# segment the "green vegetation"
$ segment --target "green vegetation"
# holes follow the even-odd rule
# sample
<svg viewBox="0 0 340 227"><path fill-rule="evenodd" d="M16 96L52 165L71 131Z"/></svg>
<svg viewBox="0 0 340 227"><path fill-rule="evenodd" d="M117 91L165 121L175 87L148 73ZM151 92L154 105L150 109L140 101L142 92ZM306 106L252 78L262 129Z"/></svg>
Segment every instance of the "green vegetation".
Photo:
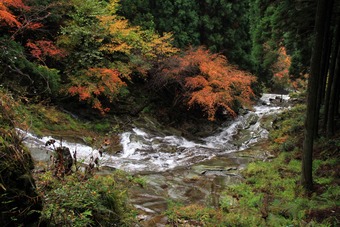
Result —
<svg viewBox="0 0 340 227"><path fill-rule="evenodd" d="M1 211L0 222L0 226L18 226L24 223L28 225L37 222L39 218L39 212L42 208L42 200L38 195L35 186L34 180L32 176L31 171L34 167L33 161L29 152L24 147L21 142L21 138L18 136L14 127L15 119L15 113L14 108L18 107L18 103L14 101L12 96L2 89L0 89L0 213Z"/></svg>
<svg viewBox="0 0 340 227"><path fill-rule="evenodd" d="M65 172L67 160L63 158L48 167L43 167L48 171L38 174L34 174L34 181L31 171L34 167L30 154L22 145L22 139L18 137L14 126L24 128L29 121L32 130L39 132L59 133L68 131L71 135L84 127L80 122L57 110L53 107L49 107L39 104L24 105L15 101L8 91L0 89L1 104L0 109L1 113L0 150L1 160L0 177L1 202L0 206L1 214L1 226L22 224L35 226L37 225L58 226L62 225L87 226L105 225L110 222L120 226L131 226L135 219L136 214L133 208L127 201L127 189L134 184L143 186L143 179L130 176L118 170L108 176L93 176L94 169L85 168L85 172L80 171L80 166L72 166L71 174ZM19 119L24 119L19 126ZM58 154L53 158L58 160Z"/></svg>
<svg viewBox="0 0 340 227"><path fill-rule="evenodd" d="M84 178L81 174L77 173L66 176L61 180L56 179L50 170L42 175L38 175L37 183L38 187L37 190L44 201L44 206L42 211L40 220L41 224L48 224L48 226L70 225L75 226L105 226L109 223L120 226L131 226L135 220L136 213L133 207L127 203L127 188L132 184L128 179L127 175L119 171L114 172L111 176L95 176L88 179Z"/></svg>
<svg viewBox="0 0 340 227"><path fill-rule="evenodd" d="M170 205L167 214L174 225L185 222L205 226L303 226L307 225L316 226L336 226L340 224L339 214L340 198L340 187L338 183L340 163L338 150L339 139L331 140L319 139L317 143L317 152L313 167L313 173L315 177L316 191L307 194L300 183L301 167L302 132L305 105L297 105L297 106L279 115L270 134L270 146L272 151L277 157L270 161L259 161L250 163L242 173L245 178L243 183L230 186L224 191L218 209L195 205L184 206L176 205Z"/></svg>
<svg viewBox="0 0 340 227"><path fill-rule="evenodd" d="M69 115L59 110L54 106L47 106L41 103L33 104L35 103L22 106L20 110L26 121L30 125L27 125L28 129L37 134L42 135L48 133L62 131L78 132L85 129L85 124L79 120L77 120Z"/></svg>
<svg viewBox="0 0 340 227"><path fill-rule="evenodd" d="M99 177L74 169L72 174L58 172L65 168L61 163L42 175L37 176L39 196L31 172L34 164L16 132L17 128L30 131L40 136L48 134L67 136L77 136L94 147L99 147L103 140L116 146L111 152L119 151L117 134L127 122L143 113L158 117L163 124L182 128L185 135L192 136L188 129L200 135L199 128L209 120L217 124L237 115L241 108L248 108L256 94L265 90L285 92L301 89L302 101L291 110L283 113L274 120L268 146L277 158L269 162L253 162L243 173L246 178L244 183L228 187L218 210L199 205L171 206L167 213L173 225L239 226L264 225L272 226L319 225L331 226L339 224L339 140L340 36L340 1L240 0L236 1L186 0L161 1L149 0L58 0L1 0L0 5L0 191L1 225L29 225L38 221L57 226L61 225L90 226L111 222L121 225L131 225L133 217L126 202L126 189L123 185L131 181L145 188L145 179L121 176Z"/></svg>
<svg viewBox="0 0 340 227"><path fill-rule="evenodd" d="M130 0L121 1L118 13L124 16L135 25L139 25L145 28L155 30L160 33L167 32L171 32L174 37L174 45L185 50L189 46L198 46L202 45L207 47L214 53L221 53L227 57L233 64L237 64L244 69L249 69L251 66L250 54L251 42L249 31L249 0L233 1L224 1L178 0L172 1L168 0L164 1L138 0L140 1Z"/></svg>

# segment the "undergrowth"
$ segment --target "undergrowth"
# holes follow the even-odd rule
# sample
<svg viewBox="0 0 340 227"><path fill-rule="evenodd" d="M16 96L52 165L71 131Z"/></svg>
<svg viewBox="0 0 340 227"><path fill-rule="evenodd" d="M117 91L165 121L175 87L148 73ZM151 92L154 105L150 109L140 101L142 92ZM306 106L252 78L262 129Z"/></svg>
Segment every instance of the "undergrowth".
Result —
<svg viewBox="0 0 340 227"><path fill-rule="evenodd" d="M54 177L51 171L46 172L46 173L39 175L37 181L38 191L44 202L44 206L41 215L41 223L39 224L50 226L131 226L135 220L136 213L133 207L127 203L127 189L131 183L123 172L117 171L109 176L104 176L96 175L90 178L85 178L80 173L75 173L66 176L61 180Z"/></svg>
<svg viewBox="0 0 340 227"><path fill-rule="evenodd" d="M93 175L95 166L82 168L73 163L70 171L66 168L68 164L62 152L58 152L58 147L54 153L52 166L43 170L32 177L33 162L29 153L22 144L23 140L15 129L19 128L42 135L47 132L51 133L55 132L73 136L78 132L93 139L91 131L97 125L88 125L80 120L73 117L69 114L62 112L55 107L37 103L31 103L27 100L22 100L10 94L10 92L0 87L0 209L1 213L0 220L0 226L129 226L134 225L136 215L135 210L128 202L127 189L133 184L143 185L143 180L129 176L122 172L116 171L108 176ZM97 137L105 127L109 127L107 121L104 126L98 126ZM61 151L65 150L65 147L60 147ZM25 106L22 101L26 102Z"/></svg>
<svg viewBox="0 0 340 227"><path fill-rule="evenodd" d="M92 156L89 163L84 166L82 160L78 160L75 151L72 159L70 148L62 146L55 146L55 140L51 139L44 145L53 147L53 154L51 157L52 163L47 165L43 174L36 174L37 186L37 190L43 200L44 204L41 214L40 225L45 226L131 226L135 220L135 212L133 207L128 202L127 190L134 183L138 184L137 180L121 171L115 171L108 176L100 175L95 174L99 166L99 160L101 155L98 157Z"/></svg>
<svg viewBox="0 0 340 227"><path fill-rule="evenodd" d="M13 97L9 92L2 88L0 88L0 226L29 226L37 221L39 217L38 213L41 209L42 206L41 199L36 193L35 184L31 172L33 168L33 162L29 152L25 148L22 144L22 138L19 137L15 129L20 123L14 119L18 117L15 111L19 106L18 102Z"/></svg>

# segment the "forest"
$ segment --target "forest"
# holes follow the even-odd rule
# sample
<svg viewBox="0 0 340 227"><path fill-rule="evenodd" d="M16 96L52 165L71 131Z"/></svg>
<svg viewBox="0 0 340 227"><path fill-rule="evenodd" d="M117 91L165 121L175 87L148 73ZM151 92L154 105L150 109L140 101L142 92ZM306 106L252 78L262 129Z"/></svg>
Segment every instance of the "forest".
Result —
<svg viewBox="0 0 340 227"><path fill-rule="evenodd" d="M340 224L340 2L335 0L162 0L0 0L0 226L336 226Z"/></svg>

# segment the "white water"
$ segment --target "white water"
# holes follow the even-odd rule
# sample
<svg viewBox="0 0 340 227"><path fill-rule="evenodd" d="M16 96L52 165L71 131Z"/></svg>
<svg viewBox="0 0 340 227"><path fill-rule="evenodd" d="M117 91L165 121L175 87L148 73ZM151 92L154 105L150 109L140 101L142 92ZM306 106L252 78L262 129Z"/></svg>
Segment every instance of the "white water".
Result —
<svg viewBox="0 0 340 227"><path fill-rule="evenodd" d="M123 150L119 154L113 155L104 154L100 158L98 150L86 145L67 141L62 141L62 145L67 147L71 150L72 156L74 151L77 151L77 160L88 164L93 156L93 158L99 157L101 166L107 166L131 172L150 171L164 171L178 167L185 167L204 160L209 159L219 154L234 152L238 150L246 149L251 144L256 142L260 139L267 137L268 133L266 129L262 128L258 120L252 124L246 125L247 118L252 117L260 118L266 115L275 113L280 111L283 108L271 105L269 99L278 96L273 94L265 94L261 99L261 104L254 106L254 110L236 119L230 124L221 128L216 134L202 139L201 142L194 142L178 136L146 133L147 129L135 128L128 132L120 134ZM28 132L19 130L17 131L25 137L25 142L32 151L36 148L40 148L45 147L45 143L49 140L54 138L48 136L39 138ZM237 145L233 144L234 136L239 135L241 130L246 130L250 131L251 139ZM56 146L60 146L60 141L56 139ZM285 95L281 99L286 100L290 98ZM52 152L52 147L47 148Z"/></svg>

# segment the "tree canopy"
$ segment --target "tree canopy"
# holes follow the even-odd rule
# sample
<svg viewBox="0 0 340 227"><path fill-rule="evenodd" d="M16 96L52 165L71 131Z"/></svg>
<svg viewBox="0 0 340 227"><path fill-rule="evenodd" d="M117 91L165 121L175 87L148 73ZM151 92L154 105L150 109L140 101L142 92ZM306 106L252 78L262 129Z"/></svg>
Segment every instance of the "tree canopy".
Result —
<svg viewBox="0 0 340 227"><path fill-rule="evenodd" d="M104 114L111 111L114 101L124 98L136 81L151 85L161 85L152 91L166 90L173 105L186 106L185 110L201 112L207 119L214 120L223 115L236 116L240 107L249 105L255 90L260 90L263 85L272 91L286 92L296 90L306 84L302 82L307 77L315 87L307 89L308 103L312 99L316 106L312 108L316 113L307 122L314 125L313 138L325 131L328 137L334 136L339 112L339 12L340 7L337 1L327 0L322 19L314 12L319 12L321 3L317 1L298 1L284 0L276 1L260 0L196 1L182 0L168 1L140 0L136 1L64 0L57 1L47 0L1 0L0 5L0 81L2 85L16 94L36 101L47 100L54 102L66 100L88 106ZM318 24L323 30L317 30ZM315 69L316 64L321 67Z"/></svg>

